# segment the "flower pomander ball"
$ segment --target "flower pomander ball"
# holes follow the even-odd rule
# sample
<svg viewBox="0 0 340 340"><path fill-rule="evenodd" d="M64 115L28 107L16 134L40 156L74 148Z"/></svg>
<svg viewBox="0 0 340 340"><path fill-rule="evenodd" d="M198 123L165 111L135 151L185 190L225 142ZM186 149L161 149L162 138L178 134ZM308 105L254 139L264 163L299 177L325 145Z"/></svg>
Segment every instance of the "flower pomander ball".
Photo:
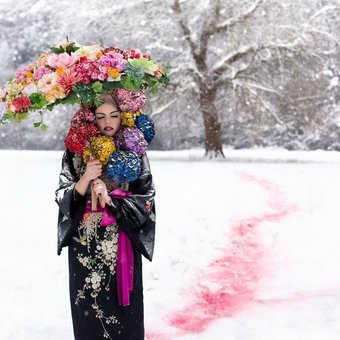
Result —
<svg viewBox="0 0 340 340"><path fill-rule="evenodd" d="M122 183L129 182L133 181L137 179L141 171L141 160L139 156L134 152L128 152L118 151L111 154L109 161L106 167L106 173L110 180L116 183Z"/></svg>
<svg viewBox="0 0 340 340"><path fill-rule="evenodd" d="M126 90L122 88L118 88L113 91L113 95L121 111L137 111L141 109L145 106L146 100L145 93L141 90Z"/></svg>
<svg viewBox="0 0 340 340"><path fill-rule="evenodd" d="M96 121L94 113L90 110L86 108L82 109L79 109L74 115L71 121L71 126L74 126L84 122L85 120L87 123L94 124L95 124Z"/></svg>
<svg viewBox="0 0 340 340"><path fill-rule="evenodd" d="M145 139L142 132L137 128L133 127L122 127L119 131L116 136L116 144L118 149L124 151L131 151L135 152L138 156L141 156L145 154L148 144Z"/></svg>
<svg viewBox="0 0 340 340"><path fill-rule="evenodd" d="M154 123L151 118L146 115L142 114L141 114L136 117L135 122L136 127L143 133L144 137L148 144L150 144L155 135L155 127Z"/></svg>
<svg viewBox="0 0 340 340"><path fill-rule="evenodd" d="M80 123L75 125L70 128L65 140L64 141L66 148L70 151L78 154L83 155L85 146L86 146L88 139L92 137L96 137L100 135L100 131L96 125L91 124L87 124L87 129L85 123Z"/></svg>
<svg viewBox="0 0 340 340"><path fill-rule="evenodd" d="M111 138L112 137L100 135L102 136L94 137L90 138L90 140L92 147L94 155L93 156L97 159L99 159L102 164L105 165L108 163L110 155L117 150L116 149L113 139ZM90 145L87 145L84 150L83 158L85 163L87 163L90 159L91 150Z"/></svg>
<svg viewBox="0 0 340 340"><path fill-rule="evenodd" d="M124 126L131 127L135 127L135 120L137 116L141 114L141 111L139 110L135 112L128 111L124 112L121 112L121 125Z"/></svg>

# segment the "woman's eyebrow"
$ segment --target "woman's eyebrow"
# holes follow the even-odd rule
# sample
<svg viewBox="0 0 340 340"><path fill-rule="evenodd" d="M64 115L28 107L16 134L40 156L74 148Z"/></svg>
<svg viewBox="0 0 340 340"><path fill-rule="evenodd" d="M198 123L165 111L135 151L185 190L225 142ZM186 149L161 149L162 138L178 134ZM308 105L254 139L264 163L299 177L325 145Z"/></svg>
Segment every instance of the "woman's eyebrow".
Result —
<svg viewBox="0 0 340 340"><path fill-rule="evenodd" d="M97 115L100 114L105 115L105 113L100 112L96 112L98 113L94 113ZM119 113L119 111L113 111L108 114L116 113Z"/></svg>

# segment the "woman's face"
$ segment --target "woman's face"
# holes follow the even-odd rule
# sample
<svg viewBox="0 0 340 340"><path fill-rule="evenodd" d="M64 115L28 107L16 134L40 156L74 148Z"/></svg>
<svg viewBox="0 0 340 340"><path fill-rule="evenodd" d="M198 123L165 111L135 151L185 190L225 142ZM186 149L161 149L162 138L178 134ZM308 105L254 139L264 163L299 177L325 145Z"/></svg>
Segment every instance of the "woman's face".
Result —
<svg viewBox="0 0 340 340"><path fill-rule="evenodd" d="M95 111L96 123L103 135L110 136L114 136L118 131L120 127L121 123L121 114L117 108L113 104L109 103L104 103L97 107Z"/></svg>

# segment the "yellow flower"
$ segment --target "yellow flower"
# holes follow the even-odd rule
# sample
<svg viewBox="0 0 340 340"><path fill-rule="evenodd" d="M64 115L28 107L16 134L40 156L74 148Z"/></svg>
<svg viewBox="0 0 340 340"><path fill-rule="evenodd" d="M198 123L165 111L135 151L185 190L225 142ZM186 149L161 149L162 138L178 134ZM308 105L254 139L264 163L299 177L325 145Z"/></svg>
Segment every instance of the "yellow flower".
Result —
<svg viewBox="0 0 340 340"><path fill-rule="evenodd" d="M57 75L60 75L64 73L65 71L63 67L58 67L55 72Z"/></svg>
<svg viewBox="0 0 340 340"><path fill-rule="evenodd" d="M134 120L135 120L134 114L128 111L126 112L122 112L121 115L122 123L121 121L122 126L127 126L131 127L135 126Z"/></svg>
<svg viewBox="0 0 340 340"><path fill-rule="evenodd" d="M108 72L109 76L115 79L116 78L119 76L119 70L116 68L108 67Z"/></svg>
<svg viewBox="0 0 340 340"><path fill-rule="evenodd" d="M106 165L112 152L116 151L116 148L114 143L112 137L106 136L97 136L99 137L94 137L90 138L91 143L95 157L100 160L100 162L104 165ZM90 159L90 146L86 146L84 150L83 158L85 163L87 163Z"/></svg>

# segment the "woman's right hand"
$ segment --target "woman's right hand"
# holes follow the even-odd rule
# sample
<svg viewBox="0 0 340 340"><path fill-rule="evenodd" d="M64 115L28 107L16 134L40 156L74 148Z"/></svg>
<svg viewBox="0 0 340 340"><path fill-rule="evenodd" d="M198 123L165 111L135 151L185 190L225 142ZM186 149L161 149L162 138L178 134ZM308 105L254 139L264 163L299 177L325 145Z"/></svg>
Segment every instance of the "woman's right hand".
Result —
<svg viewBox="0 0 340 340"><path fill-rule="evenodd" d="M101 175L102 171L102 165L100 161L98 160L91 160L87 162L87 163L85 172L83 176L89 181L95 179Z"/></svg>

